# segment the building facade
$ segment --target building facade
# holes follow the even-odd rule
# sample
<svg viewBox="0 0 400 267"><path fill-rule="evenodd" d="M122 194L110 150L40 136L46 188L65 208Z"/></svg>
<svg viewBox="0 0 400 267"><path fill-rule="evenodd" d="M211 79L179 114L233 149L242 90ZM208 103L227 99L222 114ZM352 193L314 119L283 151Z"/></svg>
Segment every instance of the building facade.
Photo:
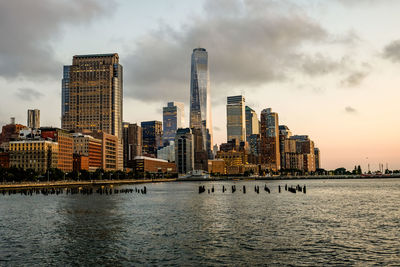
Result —
<svg viewBox="0 0 400 267"><path fill-rule="evenodd" d="M143 145L142 132L142 128L138 125L137 124L123 123L123 151L124 155L123 159L124 163L124 168L133 168L133 161L136 156L140 156L142 155Z"/></svg>
<svg viewBox="0 0 400 267"><path fill-rule="evenodd" d="M246 142L246 123L245 102L245 98L240 95L238 96L228 96L227 99L227 141L234 139L238 140L240 142Z"/></svg>
<svg viewBox="0 0 400 267"><path fill-rule="evenodd" d="M171 163L167 161L159 159L146 157L144 156L137 156L134 160L135 163L134 168L136 174L140 176L144 176L146 172L151 173L176 173L176 167L175 163Z"/></svg>
<svg viewBox="0 0 400 267"><path fill-rule="evenodd" d="M27 127L33 129L39 129L40 127L40 110L37 109L27 110Z"/></svg>
<svg viewBox="0 0 400 267"><path fill-rule="evenodd" d="M280 158L279 135L279 127L278 114L274 112L268 107L261 112L261 127L260 154L261 164L266 165L268 169L276 172L280 170Z"/></svg>
<svg viewBox="0 0 400 267"><path fill-rule="evenodd" d="M143 148L143 154L144 156L156 158L157 156L157 150L163 146L162 139L163 132L162 131L162 122L158 121L147 121L141 123L142 130Z"/></svg>
<svg viewBox="0 0 400 267"><path fill-rule="evenodd" d="M88 165L87 170L92 172L103 167L102 160L103 155L102 150L103 150L102 145L102 140L93 137L89 135L86 135L79 133L73 134L74 146L74 157L78 162L87 160L84 158L86 157L88 161ZM82 162L81 165L82 167Z"/></svg>
<svg viewBox="0 0 400 267"><path fill-rule="evenodd" d="M259 134L259 129L260 123L257 114L253 109L248 106L245 107L246 126L246 139L248 142L249 137L254 134Z"/></svg>
<svg viewBox="0 0 400 267"><path fill-rule="evenodd" d="M183 174L189 173L189 172L193 171L194 167L194 153L193 136L191 128L185 128L183 129L178 129L175 138L175 161L177 168L178 173Z"/></svg>
<svg viewBox="0 0 400 267"><path fill-rule="evenodd" d="M165 146L157 150L157 158L165 160L169 162L175 162L175 141L170 141L169 145L165 145Z"/></svg>
<svg viewBox="0 0 400 267"><path fill-rule="evenodd" d="M49 168L58 168L58 151L59 147L57 142L50 141L46 140L26 140L22 141L12 141L9 143L10 159L10 166L25 169L32 169L38 172L44 174Z"/></svg>
<svg viewBox="0 0 400 267"><path fill-rule="evenodd" d="M97 139L101 140L102 146L102 167L105 171L122 170L123 170L123 163L118 155L118 151L119 151L121 145L118 138L116 136L100 131L93 131L95 132L88 133L88 134Z"/></svg>
<svg viewBox="0 0 400 267"><path fill-rule="evenodd" d="M62 129L82 131L83 130L100 130L116 136L122 140L122 116L123 104L122 100L123 90L123 78L122 67L119 63L119 57L117 53L112 54L80 55L74 55L72 65L64 67L64 73L62 83Z"/></svg>
<svg viewBox="0 0 400 267"><path fill-rule="evenodd" d="M320 152L319 148L314 148L315 162L315 168L317 169L321 169L320 154Z"/></svg>
<svg viewBox="0 0 400 267"><path fill-rule="evenodd" d="M175 137L177 129L185 127L184 126L184 104L179 102L168 102L167 106L163 108L163 144L168 146L171 141L175 141Z"/></svg>
<svg viewBox="0 0 400 267"><path fill-rule="evenodd" d="M208 54L205 48L194 48L191 58L191 66L190 89L190 129L200 129L203 142L203 149L208 153L208 157L212 157L212 150L213 138L211 114L210 85L208 62Z"/></svg>
<svg viewBox="0 0 400 267"><path fill-rule="evenodd" d="M74 142L72 134L65 130L59 128L42 127L40 130L42 138L46 139L50 139L58 143L58 163L57 167L61 170L65 172L71 172L73 169L73 158Z"/></svg>

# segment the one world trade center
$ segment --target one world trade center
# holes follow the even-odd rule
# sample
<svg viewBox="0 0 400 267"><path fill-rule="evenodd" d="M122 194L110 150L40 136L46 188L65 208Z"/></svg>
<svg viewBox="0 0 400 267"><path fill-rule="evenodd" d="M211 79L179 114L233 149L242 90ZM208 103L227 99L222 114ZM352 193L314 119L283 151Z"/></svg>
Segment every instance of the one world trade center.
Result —
<svg viewBox="0 0 400 267"><path fill-rule="evenodd" d="M191 71L190 94L190 128L201 130L203 150L207 152L209 158L211 157L212 137L211 103L210 102L210 85L208 63L208 54L205 48L194 48L191 59Z"/></svg>

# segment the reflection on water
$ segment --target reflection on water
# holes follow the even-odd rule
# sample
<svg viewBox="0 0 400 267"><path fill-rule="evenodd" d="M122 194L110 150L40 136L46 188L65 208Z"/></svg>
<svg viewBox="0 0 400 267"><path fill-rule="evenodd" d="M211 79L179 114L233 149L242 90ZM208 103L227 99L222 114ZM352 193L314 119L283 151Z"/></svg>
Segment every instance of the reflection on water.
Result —
<svg viewBox="0 0 400 267"><path fill-rule="evenodd" d="M0 196L0 265L38 264L67 265L93 265L97 264L118 265L158 265L162 264L179 265L228 265L285 264L297 265L356 264L400 265L400 259L400 180L313 180L309 181L267 181L272 194L260 190L260 194L254 193L254 185L259 185L261 190L265 183L252 181L240 182L210 182L204 185L209 189L213 184L216 190L214 194L203 193L198 195L198 182L176 183L164 183L148 185L148 194L89 195L31 196ZM278 193L278 184L307 184L307 194ZM238 191L231 193L231 184L236 184ZM241 185L247 185L247 193L243 194ZM228 192L222 193L223 184L228 188Z"/></svg>

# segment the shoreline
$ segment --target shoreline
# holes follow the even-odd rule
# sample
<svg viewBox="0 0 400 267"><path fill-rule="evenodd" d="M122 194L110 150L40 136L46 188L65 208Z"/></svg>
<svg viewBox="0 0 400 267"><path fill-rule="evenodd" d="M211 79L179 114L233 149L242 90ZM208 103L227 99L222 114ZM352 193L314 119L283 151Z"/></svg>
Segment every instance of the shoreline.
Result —
<svg viewBox="0 0 400 267"><path fill-rule="evenodd" d="M132 184L157 183L166 182L192 182L196 181L200 182L223 181L269 181L292 180L330 180L341 179L345 180L364 179L393 179L400 178L400 175L394 175L386 176L382 175L368 176L356 176L335 175L331 176L287 176L265 177L222 177L200 178L193 177L191 178L151 179L137 179L115 180L102 180L80 181L60 181L38 182L10 183L4 184L0 184L0 190L38 188L52 188L73 187L108 186Z"/></svg>
<svg viewBox="0 0 400 267"><path fill-rule="evenodd" d="M102 180L80 181L60 181L38 182L15 183L13 184L0 184L0 190L6 190L13 189L11 190L34 188L50 188L77 187L81 187L86 186L84 187L99 186L109 186L129 184L157 183L164 182L172 182L176 180L175 178L173 179L143 179L135 180L131 179L121 180Z"/></svg>

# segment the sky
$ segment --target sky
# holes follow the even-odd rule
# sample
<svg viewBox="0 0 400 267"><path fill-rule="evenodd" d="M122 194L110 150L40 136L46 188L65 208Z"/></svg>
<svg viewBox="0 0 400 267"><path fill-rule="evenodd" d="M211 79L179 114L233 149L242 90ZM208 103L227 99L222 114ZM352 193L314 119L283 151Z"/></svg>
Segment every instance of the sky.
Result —
<svg viewBox="0 0 400 267"><path fill-rule="evenodd" d="M226 141L226 96L244 94L247 104L259 114L263 108L270 108L279 114L279 124L288 126L293 134L308 135L320 150L322 167L328 169L343 167L351 169L360 164L365 171L369 163L372 170L377 170L379 163L388 164L390 169L400 169L400 104L400 33L398 29L400 1L390 0L207 0L200 1L166 0L37 0L0 0L0 126L8 123L10 117L15 117L17 123L26 124L26 109L37 108L41 110L41 126L60 126L62 67L72 63L72 56L81 54L118 53L124 69L124 121L133 123L150 120L162 120L162 107L172 100L185 103L185 120L188 125L190 81L190 57L194 47L204 47L208 50L211 91L214 141L219 144Z"/></svg>

